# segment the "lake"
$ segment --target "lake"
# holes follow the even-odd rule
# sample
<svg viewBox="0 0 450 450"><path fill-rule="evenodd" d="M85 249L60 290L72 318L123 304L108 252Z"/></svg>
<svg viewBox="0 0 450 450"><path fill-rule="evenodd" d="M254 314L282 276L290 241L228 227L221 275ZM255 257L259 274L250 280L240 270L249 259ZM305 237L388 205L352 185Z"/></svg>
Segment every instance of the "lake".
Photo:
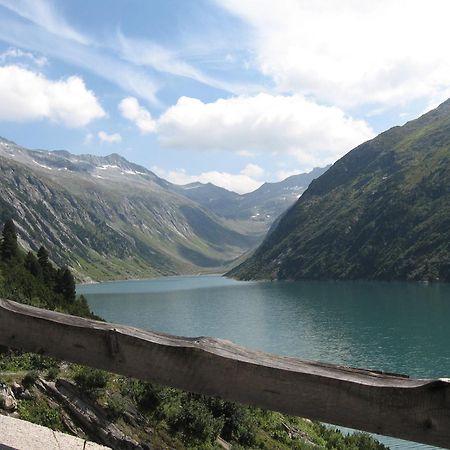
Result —
<svg viewBox="0 0 450 450"><path fill-rule="evenodd" d="M93 311L106 320L156 331L185 336L213 336L227 339L244 346L283 355L365 368L405 374L415 377L450 377L450 284L427 284L396 282L323 281L279 282L241 282L217 276L195 276L191 277L167 277L158 279L110 282L77 286L77 293L85 295ZM432 449L432 447L382 437L378 438L393 449Z"/></svg>

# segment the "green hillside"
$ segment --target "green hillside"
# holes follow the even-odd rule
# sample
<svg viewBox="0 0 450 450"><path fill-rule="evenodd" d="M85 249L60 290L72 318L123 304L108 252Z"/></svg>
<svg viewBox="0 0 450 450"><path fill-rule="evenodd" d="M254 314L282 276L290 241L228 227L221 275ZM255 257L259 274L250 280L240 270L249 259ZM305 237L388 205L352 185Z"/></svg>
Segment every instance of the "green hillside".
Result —
<svg viewBox="0 0 450 450"><path fill-rule="evenodd" d="M401 127L395 127L354 149L338 161L324 174L313 182L299 200L284 216L251 258L232 271L229 275L242 279L317 279L450 280L450 99L436 109Z"/></svg>

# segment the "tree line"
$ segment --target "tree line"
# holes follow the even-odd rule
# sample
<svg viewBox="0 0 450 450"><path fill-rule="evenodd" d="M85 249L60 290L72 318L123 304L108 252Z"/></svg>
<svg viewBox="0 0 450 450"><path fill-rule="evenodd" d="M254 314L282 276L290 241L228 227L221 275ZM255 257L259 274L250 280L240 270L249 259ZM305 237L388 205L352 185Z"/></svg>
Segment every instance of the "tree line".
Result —
<svg viewBox="0 0 450 450"><path fill-rule="evenodd" d="M76 285L74 277L71 271L67 266L55 267L51 261L47 249L41 246L36 254L31 251L26 252L19 246L17 229L12 219L7 219L3 226L0 244L0 294L6 298L30 304L34 306L43 307L86 317L95 317L90 311L86 299L82 296L76 298Z"/></svg>
<svg viewBox="0 0 450 450"><path fill-rule="evenodd" d="M66 301L70 302L74 302L76 297L76 291L75 280L69 268L66 266L56 269L50 261L48 252L42 245L36 255L31 251L28 252L23 260L23 265L33 276L42 281L45 285L56 293L61 294ZM19 262L22 257L21 251L18 243L16 226L11 218L4 223L0 248L0 252L1 260L6 263Z"/></svg>

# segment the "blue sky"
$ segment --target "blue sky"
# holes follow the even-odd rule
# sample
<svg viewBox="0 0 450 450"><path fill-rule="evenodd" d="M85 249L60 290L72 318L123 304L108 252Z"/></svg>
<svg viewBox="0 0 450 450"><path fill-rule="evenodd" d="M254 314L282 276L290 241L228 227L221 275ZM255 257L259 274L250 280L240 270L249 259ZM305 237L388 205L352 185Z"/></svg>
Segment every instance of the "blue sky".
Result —
<svg viewBox="0 0 450 450"><path fill-rule="evenodd" d="M107 154L116 152L174 182L209 181L240 193L253 190L264 181L272 181L333 162L353 147L390 127L410 120L450 97L450 55L447 49L450 32L446 22L450 12L450 4L445 0L416 1L390 0L371 1L335 0L127 0L0 0L0 135L32 148L65 149L75 153Z"/></svg>

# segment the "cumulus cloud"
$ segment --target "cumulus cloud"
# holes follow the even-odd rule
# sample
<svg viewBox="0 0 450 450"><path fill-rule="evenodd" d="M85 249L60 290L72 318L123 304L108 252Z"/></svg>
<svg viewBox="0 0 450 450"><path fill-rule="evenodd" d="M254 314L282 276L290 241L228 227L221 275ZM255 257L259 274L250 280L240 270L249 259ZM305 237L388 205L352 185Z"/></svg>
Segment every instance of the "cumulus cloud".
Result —
<svg viewBox="0 0 450 450"><path fill-rule="evenodd" d="M247 176L250 177L259 179L263 176L265 172L263 168L256 164L250 163L246 165L246 166L241 172L242 174Z"/></svg>
<svg viewBox="0 0 450 450"><path fill-rule="evenodd" d="M254 96L243 96L221 99L211 103L205 103L195 98L181 97L176 104L164 112L157 122L157 130L161 144L167 147L181 149L212 150L221 150L237 152L266 152L289 153L295 156L304 168L308 168L333 162L355 146L375 135L366 122L348 117L340 108L319 105L300 95L285 96L264 94Z"/></svg>
<svg viewBox="0 0 450 450"><path fill-rule="evenodd" d="M279 0L275 9L272 0L215 0L219 4L251 26L252 33L249 44L255 52L254 64L266 75L272 78L278 88L284 92L300 93L313 96L320 101L330 102L345 107L353 107L362 104L377 103L391 106L404 104L420 98L433 102L445 100L450 84L450 55L448 51L450 4L447 0L408 0L381 0L377 1L331 0Z"/></svg>
<svg viewBox="0 0 450 450"><path fill-rule="evenodd" d="M119 104L119 109L123 117L135 123L135 124L143 134L155 132L156 128L156 123L153 119L149 111L142 107L139 103L137 99L133 97L127 97L122 100Z"/></svg>
<svg viewBox="0 0 450 450"><path fill-rule="evenodd" d="M87 89L82 79L76 76L72 76L66 79L54 81L46 78L40 74L15 65L0 67L0 120L11 121L26 121L42 119L49 119L55 122L62 123L69 127L83 127L93 120L105 116L104 111L93 92Z"/></svg>
<svg viewBox="0 0 450 450"><path fill-rule="evenodd" d="M115 133L109 134L107 132L103 131L98 131L98 136L101 142L112 143L117 143L122 141L122 137L119 133Z"/></svg>
<svg viewBox="0 0 450 450"><path fill-rule="evenodd" d="M253 191L264 183L257 178L263 175L264 170L255 164L249 164L239 173L232 173L216 171L210 171L204 172L198 175L192 175L187 173L185 169L167 170L167 171L156 166L151 169L160 176L175 184L183 185L195 182L210 183L228 190L241 194Z"/></svg>

